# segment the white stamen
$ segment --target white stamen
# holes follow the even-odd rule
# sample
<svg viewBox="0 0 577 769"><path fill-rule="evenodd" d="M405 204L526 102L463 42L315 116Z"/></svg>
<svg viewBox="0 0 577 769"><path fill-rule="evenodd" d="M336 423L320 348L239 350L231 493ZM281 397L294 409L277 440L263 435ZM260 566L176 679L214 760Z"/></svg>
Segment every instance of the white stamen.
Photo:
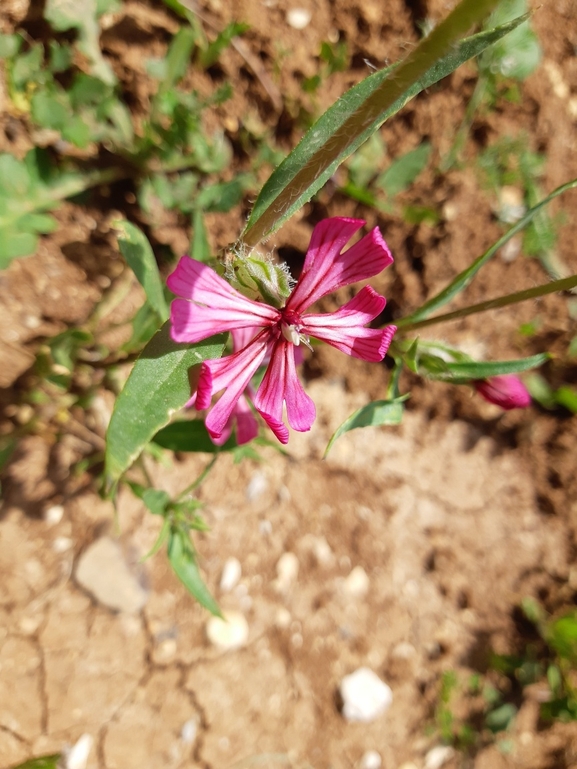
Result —
<svg viewBox="0 0 577 769"><path fill-rule="evenodd" d="M281 327L282 333L285 339L290 342L296 346L300 346L301 338L297 329L296 326L286 324L282 323Z"/></svg>

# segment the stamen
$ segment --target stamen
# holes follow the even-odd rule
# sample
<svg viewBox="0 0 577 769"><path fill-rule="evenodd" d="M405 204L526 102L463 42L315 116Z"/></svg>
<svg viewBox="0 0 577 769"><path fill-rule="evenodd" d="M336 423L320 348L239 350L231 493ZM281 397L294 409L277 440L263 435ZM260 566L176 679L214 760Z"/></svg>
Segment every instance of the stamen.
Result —
<svg viewBox="0 0 577 769"><path fill-rule="evenodd" d="M283 323L281 325L281 330L283 335L286 340L292 343L296 346L300 346L301 338L296 326Z"/></svg>

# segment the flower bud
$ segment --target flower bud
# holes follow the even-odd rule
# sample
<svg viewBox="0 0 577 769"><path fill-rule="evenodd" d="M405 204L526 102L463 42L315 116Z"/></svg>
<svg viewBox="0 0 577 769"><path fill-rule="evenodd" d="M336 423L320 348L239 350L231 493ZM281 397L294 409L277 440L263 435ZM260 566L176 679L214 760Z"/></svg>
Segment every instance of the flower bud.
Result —
<svg viewBox="0 0 577 769"><path fill-rule="evenodd" d="M518 408L527 408L531 403L531 398L529 393L525 386L519 378L513 375L500 375L484 380L478 380L473 382L476 391L486 400L506 410Z"/></svg>
<svg viewBox="0 0 577 769"><path fill-rule="evenodd" d="M283 307L292 290L294 283L285 264L276 264L268 258L254 252L251 256L246 257L238 256L229 264L226 276L231 284L243 294L254 300L261 298L266 303L278 308Z"/></svg>

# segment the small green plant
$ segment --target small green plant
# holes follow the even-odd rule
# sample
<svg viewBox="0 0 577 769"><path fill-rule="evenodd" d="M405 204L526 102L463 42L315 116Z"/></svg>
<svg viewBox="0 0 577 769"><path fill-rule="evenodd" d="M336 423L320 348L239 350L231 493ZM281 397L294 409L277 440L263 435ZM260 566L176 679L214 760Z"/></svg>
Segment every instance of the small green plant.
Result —
<svg viewBox="0 0 577 769"><path fill-rule="evenodd" d="M386 148L381 135L376 132L347 163L348 179L339 189L342 193L363 204L387 213L396 213L395 198L410 187L427 166L430 160L432 148L429 142L423 142L416 148L390 161L385 170L380 170L386 163ZM401 208L401 214L408 223L418 223L425 220L434 223L439 219L435 209L406 205Z"/></svg>
<svg viewBox="0 0 577 769"><path fill-rule="evenodd" d="M545 156L530 151L528 137L522 134L517 137L502 137L478 156L478 162L485 182L497 202L497 212L501 222L510 223L521 218L525 211L535 205L543 197L540 182L543 173ZM555 251L556 231L559 220L552 219L545 211L540 211L524 232L523 249L526 254L537 258L552 277L557 278L568 274L567 269L560 261ZM518 191L518 200L514 195Z"/></svg>
<svg viewBox="0 0 577 769"><path fill-rule="evenodd" d="M231 210L256 183L250 172L243 172L224 182L218 179L231 163L231 149L221 130L208 136L203 125L203 112L228 100L233 90L226 83L207 98L180 85L196 52L198 66L207 67L214 63L233 37L246 31L246 25L230 25L211 43L199 44L198 26L184 25L172 39L165 57L148 61L149 75L157 81L157 89L151 101L149 113L135 130L134 120L122 98L119 83L109 63L103 57L98 44L98 17L116 5L111 0L80 6L55 0L46 4L45 17L56 34L74 29L78 36L72 46L53 40L46 46L21 34L0 36L0 55L6 63L8 93L14 113L27 116L47 144L57 147L61 160L56 164L47 152L35 150L22 162L9 155L0 156L2 182L0 188L0 269L13 258L34 253L39 234L53 231L57 224L46 212L57 207L61 201L97 185L130 178L135 183L138 199L152 227L158 222L162 210L176 210L191 217L197 234L197 252L202 246L205 212ZM87 71L78 68L76 52L82 55ZM98 155L103 150L108 158L104 169ZM79 150L84 155L82 165L75 160Z"/></svg>
<svg viewBox="0 0 577 769"><path fill-rule="evenodd" d="M525 21L517 26L511 34L500 40L480 54L476 60L479 72L476 85L466 109L465 116L450 150L440 163L440 170L446 172L458 162L466 140L478 111L493 109L501 98L513 101L519 101L520 95L518 84L529 76L539 65L541 58L541 49L537 38L530 25L527 0L501 0L487 21L487 26L496 26L505 24L513 19L524 17Z"/></svg>

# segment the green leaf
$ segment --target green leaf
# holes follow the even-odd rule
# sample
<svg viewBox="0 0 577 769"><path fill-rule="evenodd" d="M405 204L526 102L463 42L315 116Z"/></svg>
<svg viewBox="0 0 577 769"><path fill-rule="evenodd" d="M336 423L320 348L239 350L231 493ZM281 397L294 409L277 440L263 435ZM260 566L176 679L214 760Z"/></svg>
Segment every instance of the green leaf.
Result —
<svg viewBox="0 0 577 769"><path fill-rule="evenodd" d="M379 175L375 183L391 197L395 196L409 187L410 185L425 168L429 160L431 152L431 145L427 142L423 142L420 146L395 160L386 171Z"/></svg>
<svg viewBox="0 0 577 769"><path fill-rule="evenodd" d="M220 212L227 212L233 207L241 202L244 191L247 187L248 180L246 175L240 175L228 182L217 183L203 188L194 201L194 206L207 211Z"/></svg>
<svg viewBox="0 0 577 769"><path fill-rule="evenodd" d="M469 361L451 362L443 361L443 371L434 372L434 377L457 383L465 383L471 380L479 380L506 374L512 374L528 370L542 365L551 357L549 353L543 353L520 359L501 361L493 361L483 362Z"/></svg>
<svg viewBox="0 0 577 769"><path fill-rule="evenodd" d="M164 295L164 288L153 251L146 237L136 226L125 220L116 220L112 226L119 230L118 241L121 252L143 287L149 304L156 312L161 322L165 321L168 317L169 311Z"/></svg>
<svg viewBox="0 0 577 769"><path fill-rule="evenodd" d="M22 162L8 153L0 153L0 268L5 267L14 258L28 255L34 252L38 243L37 233L53 232L57 224L51 217L40 212L52 209L62 200L87 188L91 183L91 176L73 172L58 173L51 167L48 154L39 148L28 152Z"/></svg>
<svg viewBox="0 0 577 769"><path fill-rule="evenodd" d="M12 767L12 769L58 769L59 763L61 756L60 754L54 754L32 759Z"/></svg>
<svg viewBox="0 0 577 769"><path fill-rule="evenodd" d="M142 495L142 500L150 512L156 515L164 515L171 502L170 496L166 491L152 488L147 488Z"/></svg>
<svg viewBox="0 0 577 769"><path fill-rule="evenodd" d="M577 389L568 385L563 385L558 388L555 394L555 399L558 404L564 407L573 413L577 413Z"/></svg>
<svg viewBox="0 0 577 769"><path fill-rule="evenodd" d="M498 732L507 729L511 724L517 712L516 706L511 703L504 703L494 710L487 714L485 721L488 728L493 732Z"/></svg>
<svg viewBox="0 0 577 769"><path fill-rule="evenodd" d="M223 446L216 446L210 438L203 421L198 420L181 420L173 423L160 430L154 437L154 442L162 447L173 451L214 453L232 450L237 447L236 439L232 436Z"/></svg>
<svg viewBox="0 0 577 769"><path fill-rule="evenodd" d="M458 42L458 38L492 9L496 3L490 0L484 2L465 0L417 46L415 50L400 64L375 73L348 91L311 127L303 139L269 178L258 197L242 237L249 247L254 246L276 229L312 197L334 173L341 162L353 152L381 126L385 120L398 111L414 96L452 72L465 61L475 56L516 27L524 18L517 19L502 27L483 32Z"/></svg>
<svg viewBox="0 0 577 769"><path fill-rule="evenodd" d="M44 17L56 31L79 30L77 45L81 52L85 54L90 61L92 74L111 86L116 83L116 77L110 65L103 56L99 45L100 31L97 20L97 5L96 0L54 0L46 0Z"/></svg>
<svg viewBox="0 0 577 769"><path fill-rule="evenodd" d="M194 48L196 36L194 31L189 27L181 27L173 39L169 47L166 57L166 70L163 82L160 87L163 89L168 89L175 85L185 74Z"/></svg>
<svg viewBox="0 0 577 769"><path fill-rule="evenodd" d="M168 424L173 414L185 405L190 397L189 369L207 359L219 357L224 349L225 337L221 335L191 346L183 346L172 341L170 337L170 325L167 321L147 345L136 362L124 388L117 399L108 430L105 460L105 471L108 489L112 487L137 458L145 446L161 428Z"/></svg>
<svg viewBox="0 0 577 769"><path fill-rule="evenodd" d="M31 102L31 114L34 121L42 127L61 130L72 117L71 109L66 94L58 93L46 90L40 90L32 95Z"/></svg>
<svg viewBox="0 0 577 769"><path fill-rule="evenodd" d="M159 323L159 316L151 307L148 302L145 302L132 319L132 333L130 339L122 346L122 350L127 353L131 353L142 348L154 335L157 332Z"/></svg>
<svg viewBox="0 0 577 769"><path fill-rule="evenodd" d="M14 57L19 51L23 41L23 38L17 34L0 34L0 59L6 59Z"/></svg>
<svg viewBox="0 0 577 769"><path fill-rule="evenodd" d="M191 254L192 258L198 261L205 262L209 261L212 255L207 233L203 212L198 209L194 209L192 219L192 239Z"/></svg>
<svg viewBox="0 0 577 769"><path fill-rule="evenodd" d="M31 233L19 233L0 227L0 269L5 269L13 259L27 256L35 252L38 241L38 237Z"/></svg>
<svg viewBox="0 0 577 769"><path fill-rule="evenodd" d="M546 634L546 641L556 652L561 658L573 662L577 662L577 612L572 611L549 624Z"/></svg>
<svg viewBox="0 0 577 769"><path fill-rule="evenodd" d="M537 37L530 27L529 19L516 28L508 37L498 42L485 53L480 62L481 70L486 69L493 73L497 72L504 76L522 80L529 76L537 67L540 61L542 53ZM491 16L488 23L492 26L501 25L528 12L526 0L502 0Z"/></svg>
<svg viewBox="0 0 577 769"><path fill-rule="evenodd" d="M201 64L204 68L208 68L217 61L221 54L230 44L233 38L241 35L249 29L248 25L243 23L231 22L225 28L217 37L205 50L201 51L199 59Z"/></svg>
<svg viewBox="0 0 577 769"><path fill-rule="evenodd" d="M324 453L324 458L326 458L335 441L343 434L357 428L372 426L393 425L399 424L402 420L404 409L404 402L409 396L405 395L393 400L382 400L372 402L356 411L340 425L331 438Z"/></svg>
<svg viewBox="0 0 577 769"><path fill-rule="evenodd" d="M197 562L188 534L177 529L170 531L168 549L168 557L176 575L188 590L202 606L216 616L222 617L220 609L201 577Z"/></svg>

